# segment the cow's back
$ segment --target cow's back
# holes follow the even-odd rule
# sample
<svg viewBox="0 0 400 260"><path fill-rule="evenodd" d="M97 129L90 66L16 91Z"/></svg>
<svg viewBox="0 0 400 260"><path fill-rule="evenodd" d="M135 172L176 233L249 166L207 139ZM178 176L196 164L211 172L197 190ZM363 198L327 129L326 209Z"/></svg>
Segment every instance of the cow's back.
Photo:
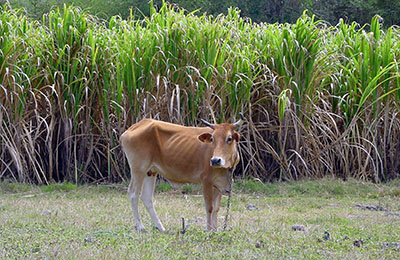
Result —
<svg viewBox="0 0 400 260"><path fill-rule="evenodd" d="M126 147L132 145L150 145L154 143L156 145L163 145L169 141L173 137L178 139L181 137L190 139L195 140L197 136L205 132L211 132L210 128L204 127L187 127L179 125L157 120L151 119L144 119L130 126L121 136L120 140L123 147Z"/></svg>

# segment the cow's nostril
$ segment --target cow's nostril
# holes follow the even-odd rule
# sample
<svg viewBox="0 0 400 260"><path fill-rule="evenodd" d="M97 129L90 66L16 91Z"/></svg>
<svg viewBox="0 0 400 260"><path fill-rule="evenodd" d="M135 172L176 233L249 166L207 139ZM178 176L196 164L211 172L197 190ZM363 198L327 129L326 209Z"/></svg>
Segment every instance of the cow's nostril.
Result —
<svg viewBox="0 0 400 260"><path fill-rule="evenodd" d="M211 165L213 166L217 166L221 165L221 160L222 162L221 158L212 158L210 161Z"/></svg>

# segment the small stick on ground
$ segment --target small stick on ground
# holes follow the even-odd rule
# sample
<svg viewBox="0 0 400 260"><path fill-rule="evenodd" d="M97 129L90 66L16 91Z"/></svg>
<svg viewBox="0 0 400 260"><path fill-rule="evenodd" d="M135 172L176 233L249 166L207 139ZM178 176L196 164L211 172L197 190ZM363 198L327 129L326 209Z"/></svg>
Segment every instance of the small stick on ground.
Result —
<svg viewBox="0 0 400 260"><path fill-rule="evenodd" d="M185 234L186 233L185 224L185 220L183 216L182 219L182 230L180 232L181 234Z"/></svg>

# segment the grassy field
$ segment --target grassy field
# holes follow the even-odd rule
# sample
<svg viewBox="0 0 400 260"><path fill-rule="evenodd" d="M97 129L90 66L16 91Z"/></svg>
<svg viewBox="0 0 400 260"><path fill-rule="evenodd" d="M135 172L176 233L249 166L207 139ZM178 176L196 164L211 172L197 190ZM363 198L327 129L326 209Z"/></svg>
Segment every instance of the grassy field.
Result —
<svg viewBox="0 0 400 260"><path fill-rule="evenodd" d="M156 197L156 209L167 230L164 234L151 228L150 218L141 205L141 211L147 231L140 234L133 229L133 220L126 193L126 185L116 186L77 186L70 184L43 186L30 186L2 182L0 186L0 259L29 258L68 259L263 259L400 259L400 204L399 199L400 191L398 182L379 185L354 181L344 182L328 180L289 183L261 184L256 182L242 181L235 183L228 230L209 233L205 232L203 200L199 194L197 186L186 186L184 195L178 191L171 191L168 185L158 185ZM180 233L182 216L189 225L184 235ZM220 212L220 231L226 210L223 206ZM294 225L302 225L304 230L293 230ZM253 204L259 210L248 210L249 204ZM227 198L223 197L222 205L226 206Z"/></svg>

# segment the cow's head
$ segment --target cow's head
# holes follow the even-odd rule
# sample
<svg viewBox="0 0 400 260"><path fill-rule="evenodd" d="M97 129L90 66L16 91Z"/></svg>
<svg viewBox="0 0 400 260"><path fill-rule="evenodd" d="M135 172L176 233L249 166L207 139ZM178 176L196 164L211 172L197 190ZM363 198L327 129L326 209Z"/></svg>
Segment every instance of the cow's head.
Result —
<svg viewBox="0 0 400 260"><path fill-rule="evenodd" d="M214 130L212 133L206 133L202 134L197 138L202 142L207 143L213 146L213 154L210 160L210 165L215 168L222 168L231 169L235 167L239 161L239 157L237 145L240 139L239 133L235 131L242 123L242 119L232 124L227 123L219 124L211 124L206 121L202 120L203 123L208 126Z"/></svg>

